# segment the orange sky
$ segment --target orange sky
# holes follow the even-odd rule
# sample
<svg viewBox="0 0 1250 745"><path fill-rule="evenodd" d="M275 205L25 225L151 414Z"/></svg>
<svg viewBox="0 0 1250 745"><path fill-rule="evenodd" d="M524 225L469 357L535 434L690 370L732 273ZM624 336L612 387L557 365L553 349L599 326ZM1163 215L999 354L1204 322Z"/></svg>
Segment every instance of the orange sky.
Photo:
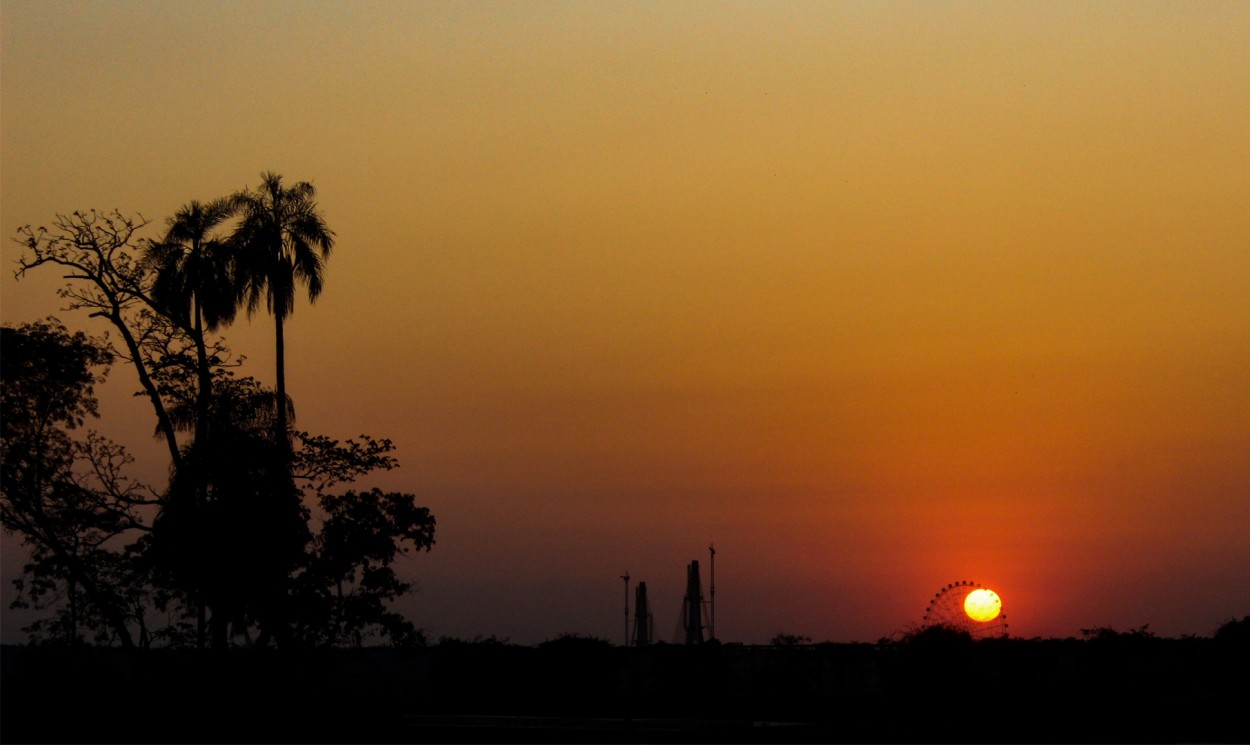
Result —
<svg viewBox="0 0 1250 745"><path fill-rule="evenodd" d="M1016 635L1067 636L1094 625L1201 634L1250 611L1250 45L1250 4L1242 2L846 3L4 2L0 4L0 233L90 207L142 213L158 225L181 204L256 184L263 169L314 182L338 243L317 305L300 304L287 328L288 382L302 428L342 437L365 432L395 440L403 467L377 483L418 494L439 519L437 548L409 564L421 590L404 605L432 635L496 635L529 644L568 631L622 640L622 572L647 582L661 637L677 628L685 564L717 544L717 633L727 641L764 642L780 631L836 641L873 641L917 622L938 586L968 578L997 589ZM129 370L114 369L100 429L132 446L153 481L166 469ZM54 275L15 280L0 275L3 322L20 323L57 311ZM225 333L257 378L272 381L271 322L259 317ZM5 599L20 560L5 536ZM2 263L12 268L18 247L5 241Z"/></svg>

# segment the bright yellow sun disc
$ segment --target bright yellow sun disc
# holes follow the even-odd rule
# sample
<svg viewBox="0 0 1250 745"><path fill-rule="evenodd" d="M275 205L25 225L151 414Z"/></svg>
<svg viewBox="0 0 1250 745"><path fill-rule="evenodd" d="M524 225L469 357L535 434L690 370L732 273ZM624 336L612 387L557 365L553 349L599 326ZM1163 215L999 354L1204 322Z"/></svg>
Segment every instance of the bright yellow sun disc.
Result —
<svg viewBox="0 0 1250 745"><path fill-rule="evenodd" d="M995 619L1001 612L1001 600L995 592L982 588L970 592L965 599L964 608L967 615L975 621L986 622Z"/></svg>

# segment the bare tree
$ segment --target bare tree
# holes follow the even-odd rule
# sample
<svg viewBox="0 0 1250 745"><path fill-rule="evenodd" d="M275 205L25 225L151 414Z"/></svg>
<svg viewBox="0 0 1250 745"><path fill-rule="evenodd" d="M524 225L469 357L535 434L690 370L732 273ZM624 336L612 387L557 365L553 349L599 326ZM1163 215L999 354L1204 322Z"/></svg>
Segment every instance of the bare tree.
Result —
<svg viewBox="0 0 1250 745"><path fill-rule="evenodd" d="M151 335L161 335L165 317L152 311L155 306L151 297L152 271L141 259L138 234L149 222L140 215L130 217L115 211L105 214L93 211L57 215L50 228L25 226L19 229L16 240L27 249L19 259L16 275L19 279L32 269L49 265L61 268L68 283L57 293L67 301L67 310L86 310L90 316L103 318L110 322L121 338L126 350L118 355L131 363L156 415L158 432L165 440L174 467L181 464L181 454L175 430L151 373L151 357L144 351Z"/></svg>

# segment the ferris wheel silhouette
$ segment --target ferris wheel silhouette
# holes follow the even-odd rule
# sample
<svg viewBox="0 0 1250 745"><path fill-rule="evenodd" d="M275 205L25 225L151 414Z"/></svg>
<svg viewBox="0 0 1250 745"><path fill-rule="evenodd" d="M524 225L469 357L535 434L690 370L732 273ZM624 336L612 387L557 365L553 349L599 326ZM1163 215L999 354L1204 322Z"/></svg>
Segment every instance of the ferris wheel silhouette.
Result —
<svg viewBox="0 0 1250 745"><path fill-rule="evenodd" d="M928 603L921 626L921 630L939 626L969 633L974 639L1007 637L1008 627L1006 614L1001 611L992 618L982 621L977 620L970 616L965 606L968 596L975 591L985 588L978 582L964 580L950 583L938 590Z"/></svg>

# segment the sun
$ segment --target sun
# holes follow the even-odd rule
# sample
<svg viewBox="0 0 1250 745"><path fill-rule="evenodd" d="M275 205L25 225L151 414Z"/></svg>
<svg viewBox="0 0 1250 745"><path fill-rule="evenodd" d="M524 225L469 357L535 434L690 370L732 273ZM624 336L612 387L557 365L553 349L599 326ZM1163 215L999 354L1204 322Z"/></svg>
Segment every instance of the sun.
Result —
<svg viewBox="0 0 1250 745"><path fill-rule="evenodd" d="M1000 614L1002 604L998 595L990 589L981 588L970 592L965 599L964 608L968 617L975 621L986 622L993 620Z"/></svg>

